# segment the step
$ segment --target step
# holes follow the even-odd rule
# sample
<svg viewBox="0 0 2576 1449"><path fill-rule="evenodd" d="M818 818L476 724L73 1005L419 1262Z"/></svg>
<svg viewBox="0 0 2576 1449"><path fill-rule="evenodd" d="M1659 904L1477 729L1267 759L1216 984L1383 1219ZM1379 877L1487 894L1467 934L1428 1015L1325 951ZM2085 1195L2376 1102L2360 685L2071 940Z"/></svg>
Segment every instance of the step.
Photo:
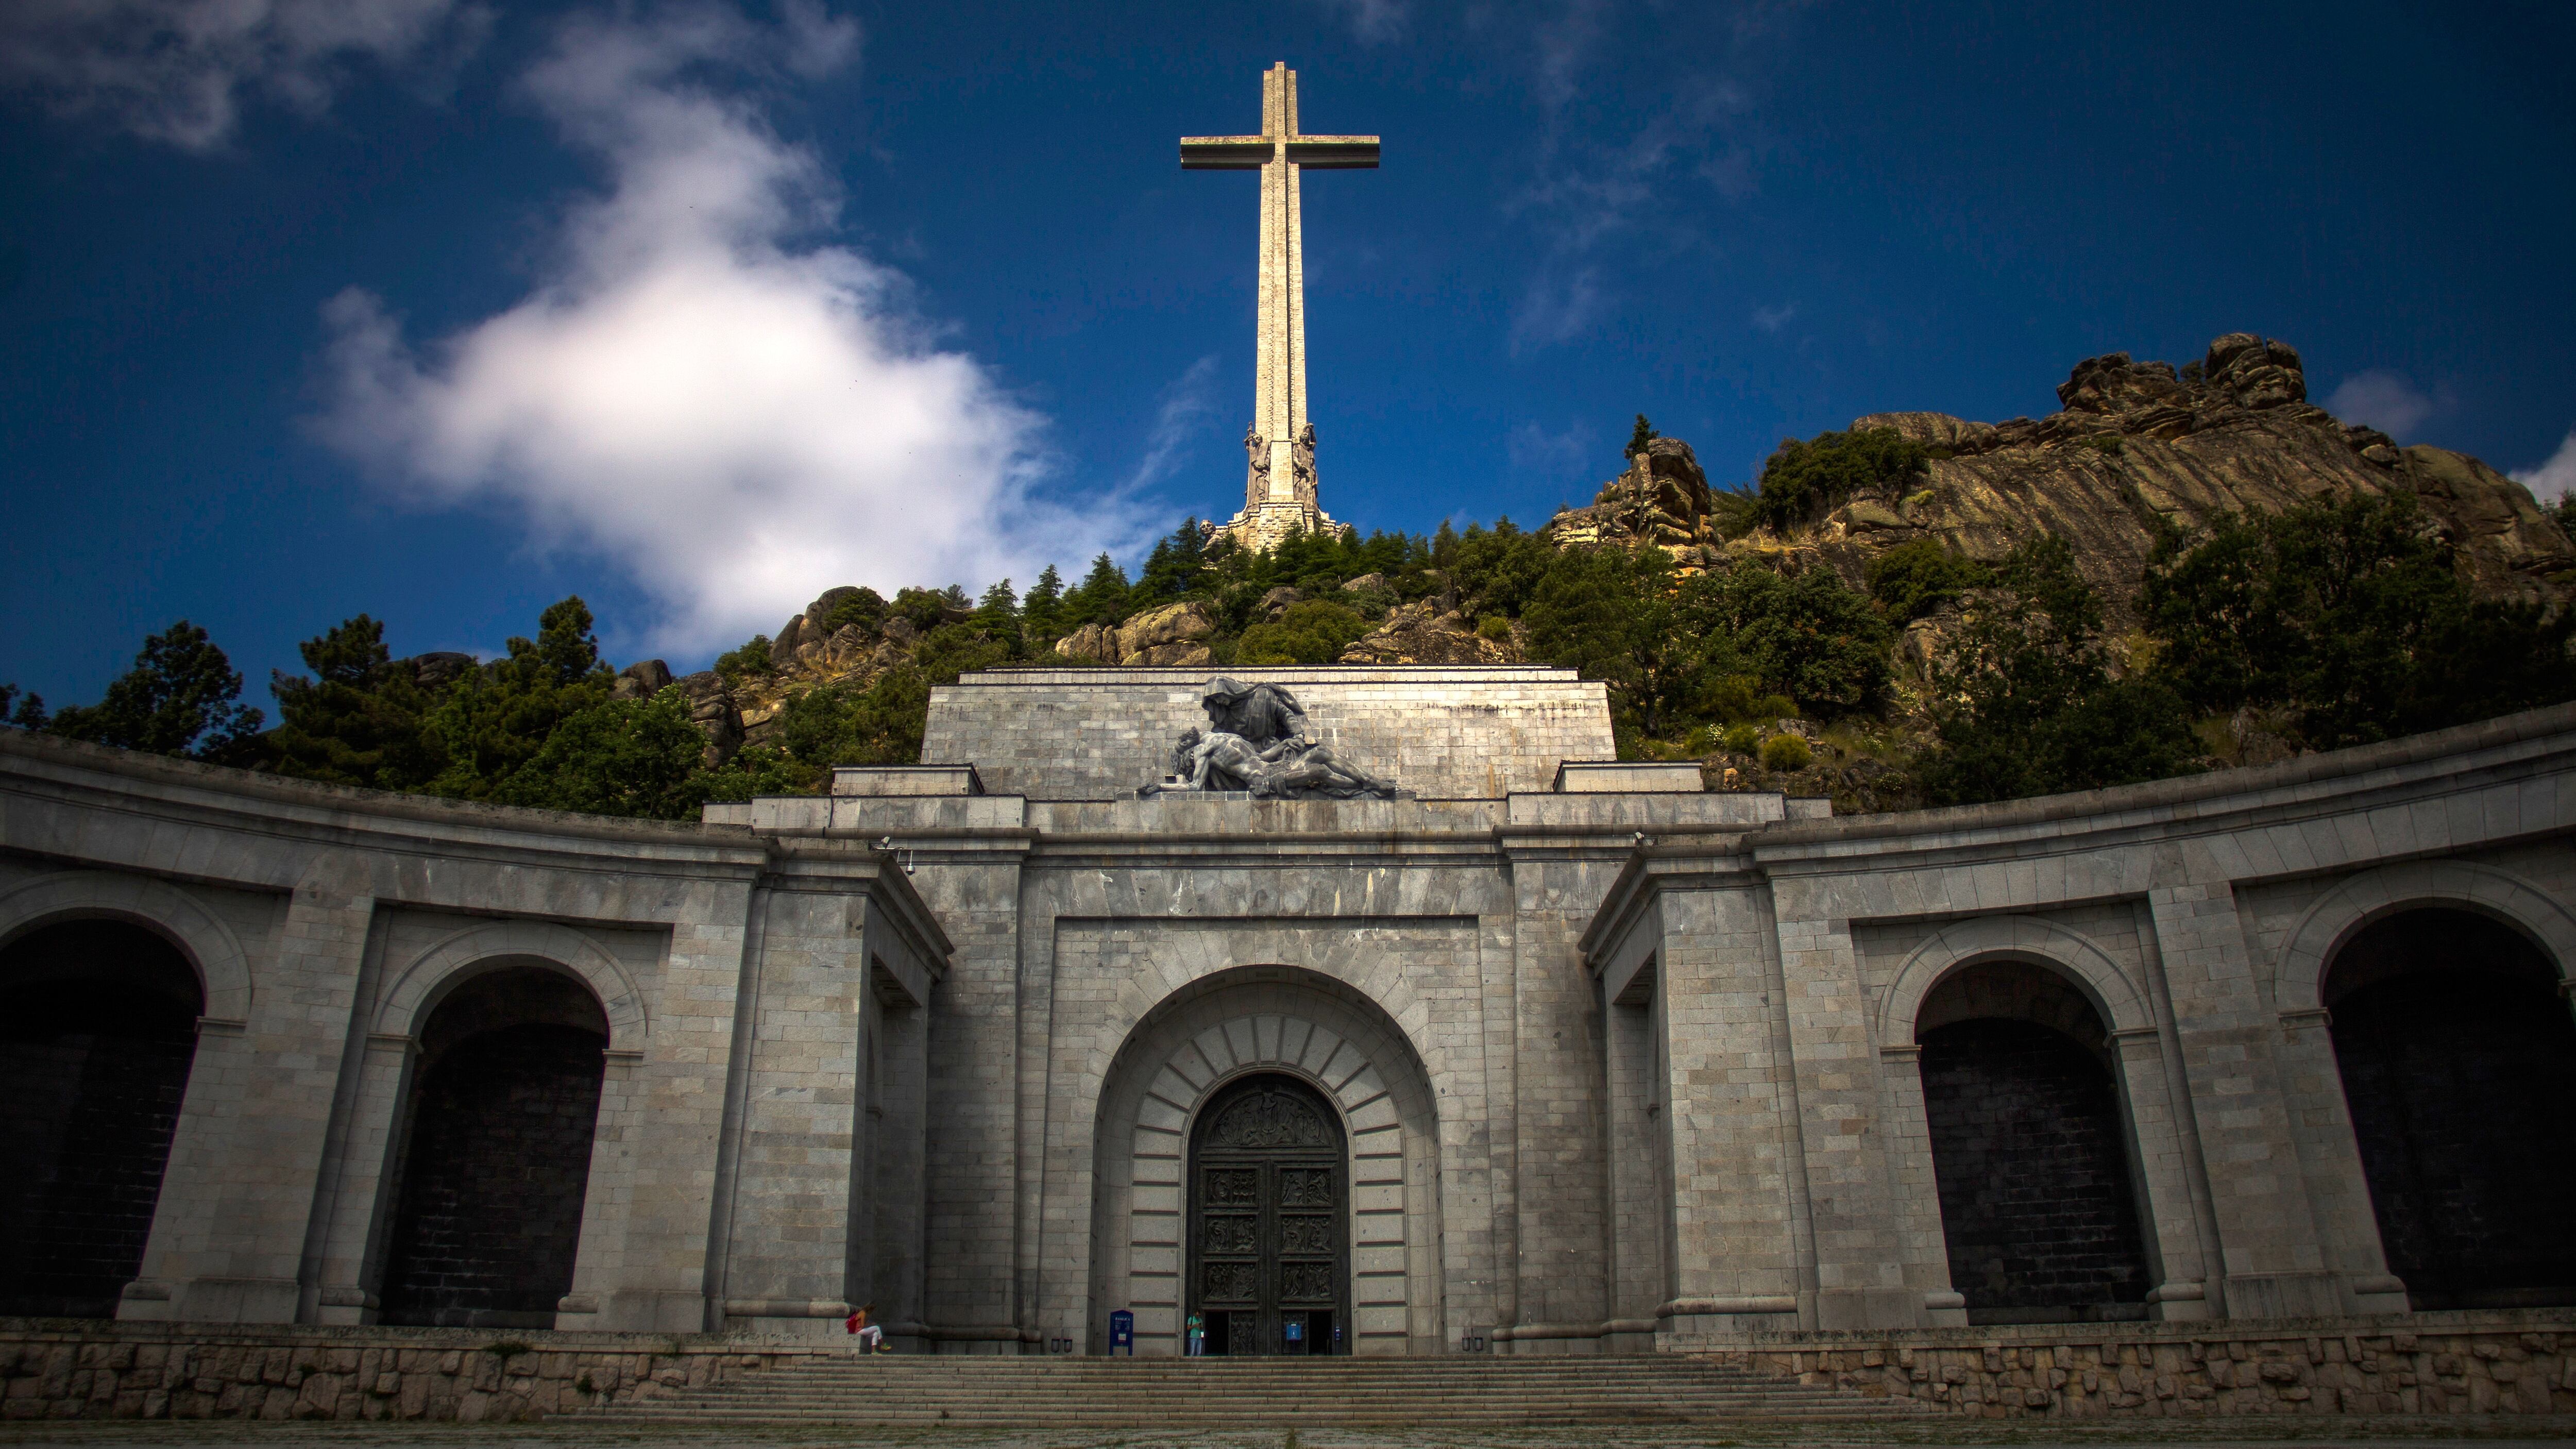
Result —
<svg viewBox="0 0 2576 1449"><path fill-rule="evenodd" d="M1317 1426L1423 1424L1451 1426L1706 1421L1735 1418L1807 1421L1920 1413L1913 1405L1755 1374L1741 1366L1677 1357L1501 1359L1381 1358L1215 1360L889 1356L836 1358L789 1363L720 1387L686 1390L593 1411L587 1416L641 1423L855 1422L962 1427L1132 1427L1282 1422Z"/></svg>

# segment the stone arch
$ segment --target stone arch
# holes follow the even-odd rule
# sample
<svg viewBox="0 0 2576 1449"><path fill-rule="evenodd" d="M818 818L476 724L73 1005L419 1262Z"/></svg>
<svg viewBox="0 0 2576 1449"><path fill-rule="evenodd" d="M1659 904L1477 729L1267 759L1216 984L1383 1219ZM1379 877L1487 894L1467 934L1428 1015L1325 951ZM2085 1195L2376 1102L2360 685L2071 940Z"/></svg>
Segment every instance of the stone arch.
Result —
<svg viewBox="0 0 2576 1449"><path fill-rule="evenodd" d="M2114 960L2082 934L2052 922L2025 915L1980 917L1952 924L1918 946L1899 967L1880 1007L1879 1032L1881 1048L1904 1048L1914 1044L1916 1021L1925 999L1941 981L1959 969L1991 959L2022 958L2056 970L2088 998L2114 1038L2156 1029L2143 994Z"/></svg>
<svg viewBox="0 0 2576 1449"><path fill-rule="evenodd" d="M457 971L419 1022L394 1138L400 1144L389 1192L386 1247L376 1282L384 1322L417 1326L548 1328L575 1275L605 1077L608 1022L597 995L583 977L523 954L496 958L493 969Z"/></svg>
<svg viewBox="0 0 2576 1449"><path fill-rule="evenodd" d="M1092 1336L1101 1337L1109 1308L1133 1309L1141 1352L1177 1353L1184 1252L1182 1171L1199 1113L1225 1085L1254 1073L1280 1073L1313 1086L1341 1115L1350 1169L1350 1245L1356 1354L1438 1352L1445 1338L1439 1190L1439 1122L1431 1077L1404 1030L1385 1008L1339 979L1292 967L1245 967L1199 977L1144 1014L1108 1062L1093 1135Z"/></svg>
<svg viewBox="0 0 2576 1449"><path fill-rule="evenodd" d="M403 970L383 999L373 1030L392 1037L412 1037L441 997L475 976L532 959L560 968L586 984L599 1001L609 1023L609 1052L618 1054L640 1051L650 1031L644 999L620 962L594 939L552 921L497 921L460 930L430 947Z"/></svg>
<svg viewBox="0 0 2576 1449"><path fill-rule="evenodd" d="M2310 1016L2323 1010L2324 978L2341 948L2365 927L2408 907L2449 905L2497 918L2533 941L2565 983L2576 970L2576 915L2538 885L2494 867L2457 861L2418 861L2380 866L2345 879L2312 905L2289 935L2274 982L2275 1009L2284 1018Z"/></svg>
<svg viewBox="0 0 2576 1449"><path fill-rule="evenodd" d="M2104 1014L2074 975L2021 951L1978 955L1945 971L1917 1008L1913 1024L1931 1163L1951 1290L1961 1295L1971 1324L2144 1317L2157 1276L2141 1227L2148 1214L2122 1065Z"/></svg>
<svg viewBox="0 0 2576 1449"><path fill-rule="evenodd" d="M2520 922L2460 900L2416 898L2376 911L2337 941L2326 963L2321 1010L2295 1022L2322 1021L2386 1268L2405 1288L2414 1311L2540 1307L2576 1303L2576 1250L2562 1230L2564 1205L2576 1191L2576 1132L2563 1107L2576 1092L2576 1023L2566 1011L2563 968Z"/></svg>
<svg viewBox="0 0 2576 1449"><path fill-rule="evenodd" d="M246 1024L253 1005L253 986L247 955L234 932L215 913L181 887L150 877L86 870L55 873L32 880L0 894L0 946L34 928L60 920L99 916L133 921L170 940L196 971L204 994L204 1019L231 1024Z"/></svg>
<svg viewBox="0 0 2576 1449"><path fill-rule="evenodd" d="M0 1206L0 1313L38 1317L113 1318L124 1288L140 1273L195 1061L205 1005L201 978L185 953L168 935L127 916L92 913L51 916L0 946Z"/></svg>

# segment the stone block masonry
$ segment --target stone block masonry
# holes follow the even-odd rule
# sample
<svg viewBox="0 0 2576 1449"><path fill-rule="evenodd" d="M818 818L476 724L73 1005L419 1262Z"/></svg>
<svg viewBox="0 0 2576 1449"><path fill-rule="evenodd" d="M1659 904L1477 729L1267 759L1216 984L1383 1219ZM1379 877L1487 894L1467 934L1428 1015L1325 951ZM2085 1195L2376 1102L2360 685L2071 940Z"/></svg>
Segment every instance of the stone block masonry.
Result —
<svg viewBox="0 0 2576 1449"><path fill-rule="evenodd" d="M1687 1346L1765 1373L1917 1404L1956 1417L1981 1419L2120 1420L2262 1415L2551 1415L2576 1413L2576 1313L2563 1309L2429 1315L2387 1315L2236 1326L2198 1325L2051 1326L1918 1332L1898 1335L1818 1334Z"/></svg>
<svg viewBox="0 0 2576 1449"><path fill-rule="evenodd" d="M1127 796L1164 775L1172 743L1186 729L1206 726L1197 691L1212 674L1287 687L1305 708L1318 736L1358 766L1424 798L1499 798L1511 792L1549 792L1563 761L1611 760L1615 754L1604 686L1566 670L1542 666L1060 670L992 670L932 691L923 749L925 763L973 763L987 792L1046 800L1098 800Z"/></svg>
<svg viewBox="0 0 2576 1449"><path fill-rule="evenodd" d="M88 1419L238 1419L370 1421L525 1421L725 1385L745 1375L816 1354L810 1346L698 1335L643 1340L631 1335L545 1332L497 1335L489 1331L288 1328L231 1331L202 1325L68 1324L60 1321L0 1320L0 1418L9 1421Z"/></svg>
<svg viewBox="0 0 2576 1449"><path fill-rule="evenodd" d="M840 1315L869 1300L905 1354L1098 1352L1116 1311L1134 1312L1140 1359L1172 1351L1203 1222L1183 1192L1200 1107L1253 1073L1290 1077L1341 1114L1354 1188L1338 1226L1354 1272L1346 1348L1413 1354L1737 1353L1950 1414L2538 1411L2568 1389L2569 1280L2530 1269L2435 1300L2387 1255L2364 1159L2460 1138L2351 1111L2345 1083L2356 933L2435 912L2474 912L2532 953L2499 979L2563 1013L2576 952L2576 705L2255 769L1971 809L1814 819L1773 795L1550 788L1612 753L1603 687L1546 667L1257 670L1300 694L1317 733L1421 798L1340 802L1134 795L1198 711L1199 670L1028 670L973 677L934 697L926 759L945 790L762 799L689 826L606 820L326 788L0 730L0 1022L24 1023L27 986L64 979L114 1010L113 981L40 969L39 933L109 919L152 931L195 975L197 1043L149 1233L109 1274L117 1322L4 1327L9 1412L460 1417L552 1412L714 1380L785 1353L841 1351ZM507 1326L401 1327L386 1248L446 1044L559 1017L519 1007L452 1039L444 1022L523 967L583 999L606 1035L577 1224ZM2037 1145L1998 1184L2068 1247L2043 1290L1981 1302L1975 1223L1944 1142L1996 1139L2005 1123ZM1991 1020L2059 1033L2093 1085L2086 1097L1944 1068L1942 1033ZM2576 1158L2566 1115L2533 1113L2527 1154L2450 1152L2493 1201L2561 1202L2522 1163ZM2478 1115L2511 1090L2402 1064L2402 1090ZM2138 1225L2117 1290L2055 1295L2067 1267L2099 1284L2104 1222ZM2439 922L2380 966L2439 977L2469 935ZM2065 1170L2080 1115L2099 1170Z"/></svg>

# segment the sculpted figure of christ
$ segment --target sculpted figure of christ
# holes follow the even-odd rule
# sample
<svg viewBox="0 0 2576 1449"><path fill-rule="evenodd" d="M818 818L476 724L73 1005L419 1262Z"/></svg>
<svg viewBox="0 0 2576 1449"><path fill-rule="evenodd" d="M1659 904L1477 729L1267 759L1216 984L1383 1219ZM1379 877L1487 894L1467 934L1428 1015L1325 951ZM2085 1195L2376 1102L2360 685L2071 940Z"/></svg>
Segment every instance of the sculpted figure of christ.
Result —
<svg viewBox="0 0 2576 1449"><path fill-rule="evenodd" d="M1263 798L1395 798L1396 788L1341 760L1330 746L1309 739L1306 715L1287 689L1269 684L1247 686L1228 677L1210 679L1201 694L1210 729L1186 731L1172 751L1170 768L1175 784L1145 786L1139 793L1150 795L1168 790L1245 791Z"/></svg>

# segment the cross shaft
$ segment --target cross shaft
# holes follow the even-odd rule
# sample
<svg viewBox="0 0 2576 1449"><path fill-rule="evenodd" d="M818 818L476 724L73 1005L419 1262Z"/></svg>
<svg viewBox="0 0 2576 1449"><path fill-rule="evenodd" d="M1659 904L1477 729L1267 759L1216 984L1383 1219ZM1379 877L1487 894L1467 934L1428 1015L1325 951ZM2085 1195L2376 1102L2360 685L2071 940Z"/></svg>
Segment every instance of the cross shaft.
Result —
<svg viewBox="0 0 2576 1449"><path fill-rule="evenodd" d="M1253 445L1247 480L1245 525L1266 512L1295 512L1311 530L1326 522L1316 501L1311 439L1307 437L1302 242L1298 176L1303 169L1373 169L1379 164L1380 140L1374 135L1304 135L1298 129L1295 73L1281 61L1263 75L1263 131L1256 135L1182 137L1180 163L1187 170L1256 170L1262 173L1255 408L1248 441Z"/></svg>

